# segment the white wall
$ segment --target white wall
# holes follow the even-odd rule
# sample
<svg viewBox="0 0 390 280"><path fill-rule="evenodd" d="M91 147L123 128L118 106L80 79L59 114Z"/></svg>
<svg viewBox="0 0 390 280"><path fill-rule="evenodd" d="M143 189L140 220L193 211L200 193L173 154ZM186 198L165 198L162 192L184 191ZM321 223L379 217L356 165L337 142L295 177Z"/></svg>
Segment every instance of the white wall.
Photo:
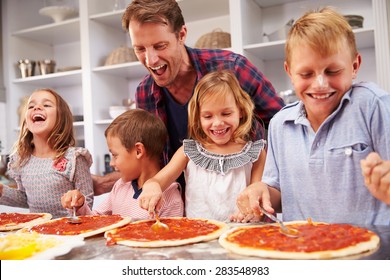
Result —
<svg viewBox="0 0 390 280"><path fill-rule="evenodd" d="M5 141L6 139L6 121L5 123L6 114L5 109L6 105L4 102L0 102L0 135L1 147L5 147L6 145ZM2 154L6 154L7 152L3 150L1 151L0 152Z"/></svg>
<svg viewBox="0 0 390 280"><path fill-rule="evenodd" d="M5 133L6 133L5 112L5 90L4 86L3 63L2 42L2 21L0 21L0 135L1 147L5 147L6 143L5 142L6 137ZM0 16L1 14L1 4L0 6ZM0 153L5 153L5 151L0 151Z"/></svg>

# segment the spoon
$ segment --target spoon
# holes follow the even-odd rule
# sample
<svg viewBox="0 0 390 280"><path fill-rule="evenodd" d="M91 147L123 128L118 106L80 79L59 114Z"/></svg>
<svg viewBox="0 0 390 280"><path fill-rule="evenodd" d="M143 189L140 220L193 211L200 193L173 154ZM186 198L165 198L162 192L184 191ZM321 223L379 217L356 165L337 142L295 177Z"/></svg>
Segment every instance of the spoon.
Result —
<svg viewBox="0 0 390 280"><path fill-rule="evenodd" d="M260 207L261 212L271 219L272 220L278 223L280 227L280 232L284 235L291 238L295 238L299 237L299 231L295 229L286 227L282 221L273 215L268 212L261 206Z"/></svg>
<svg viewBox="0 0 390 280"><path fill-rule="evenodd" d="M68 217L68 222L74 224L79 224L81 223L81 219L76 215L76 207L73 207L73 213L71 217Z"/></svg>
<svg viewBox="0 0 390 280"><path fill-rule="evenodd" d="M154 210L154 214L156 221L151 227L152 230L156 232L161 232L168 231L169 229L168 225L165 225L167 224L161 222L159 217L157 213Z"/></svg>

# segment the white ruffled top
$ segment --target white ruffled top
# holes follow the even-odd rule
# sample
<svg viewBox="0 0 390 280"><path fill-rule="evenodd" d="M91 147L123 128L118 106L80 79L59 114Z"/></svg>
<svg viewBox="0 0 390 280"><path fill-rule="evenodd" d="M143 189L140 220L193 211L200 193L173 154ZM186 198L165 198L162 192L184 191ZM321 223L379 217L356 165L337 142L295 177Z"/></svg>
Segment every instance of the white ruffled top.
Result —
<svg viewBox="0 0 390 280"><path fill-rule="evenodd" d="M183 141L184 153L190 159L184 172L186 181L185 196L185 211L187 217L196 218L206 218L227 221L230 215L237 211L236 204L236 199L239 193L250 183L251 173L253 162L257 161L261 152L265 148L266 140L259 140L254 142L250 141L244 146L240 152L231 154L218 154L207 151L199 142L191 139L187 139Z"/></svg>

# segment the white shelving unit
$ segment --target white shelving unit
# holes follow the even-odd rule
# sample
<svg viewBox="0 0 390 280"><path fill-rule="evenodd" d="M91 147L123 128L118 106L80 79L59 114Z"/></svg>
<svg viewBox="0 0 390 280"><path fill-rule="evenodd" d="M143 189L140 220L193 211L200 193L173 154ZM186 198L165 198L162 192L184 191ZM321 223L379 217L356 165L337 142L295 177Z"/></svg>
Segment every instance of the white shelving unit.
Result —
<svg viewBox="0 0 390 280"><path fill-rule="evenodd" d="M121 26L121 18L124 10L113 11L113 1L101 0L80 0L76 1L80 16L54 24L50 18L39 15L39 11L43 6L43 0L2 0L3 49L5 80L7 95L7 139L3 144L9 149L17 138L18 117L16 112L21 98L30 94L35 88L52 87L68 101L75 115L84 115L84 121L74 124L77 137L83 140L94 157L93 173L102 173L104 165L104 154L108 153L104 136L104 130L111 121L108 112L109 105L120 105L123 98L133 98L136 87L147 71L139 62L133 62L108 66L103 66L106 58L112 50L121 46L131 46L130 38ZM317 0L313 1L271 0L185 0L178 2L182 9L188 30L187 45L193 46L199 37L218 28L231 33L232 50L247 56L271 81L278 92L292 87L283 69L284 53L284 40L269 42L262 34L272 32L279 28L291 18L296 19L308 10L329 5L336 7L344 14L358 14L364 16L364 28L355 30L358 46L363 56L363 63L358 79L373 80L390 92L390 59L388 6L390 5L387 0ZM78 67L82 69L25 78L20 78L20 74L16 67L16 62L23 57L35 60L46 59L54 59L57 63L57 68Z"/></svg>

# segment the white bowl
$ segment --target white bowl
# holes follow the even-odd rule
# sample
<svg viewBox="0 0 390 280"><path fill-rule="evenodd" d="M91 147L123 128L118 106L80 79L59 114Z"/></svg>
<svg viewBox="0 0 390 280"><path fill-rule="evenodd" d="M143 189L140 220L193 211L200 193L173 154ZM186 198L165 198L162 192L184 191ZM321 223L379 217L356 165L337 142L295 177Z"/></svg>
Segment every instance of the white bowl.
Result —
<svg viewBox="0 0 390 280"><path fill-rule="evenodd" d="M350 25L352 29L363 28L363 25L364 17L359 15L344 15L344 16Z"/></svg>
<svg viewBox="0 0 390 280"><path fill-rule="evenodd" d="M77 10L75 8L64 6L50 6L39 9L39 13L41 15L51 17L55 23L57 23L69 18L77 16L78 14Z"/></svg>
<svg viewBox="0 0 390 280"><path fill-rule="evenodd" d="M123 113L130 109L133 109L129 106L110 106L109 109L109 114L112 119L114 119Z"/></svg>

